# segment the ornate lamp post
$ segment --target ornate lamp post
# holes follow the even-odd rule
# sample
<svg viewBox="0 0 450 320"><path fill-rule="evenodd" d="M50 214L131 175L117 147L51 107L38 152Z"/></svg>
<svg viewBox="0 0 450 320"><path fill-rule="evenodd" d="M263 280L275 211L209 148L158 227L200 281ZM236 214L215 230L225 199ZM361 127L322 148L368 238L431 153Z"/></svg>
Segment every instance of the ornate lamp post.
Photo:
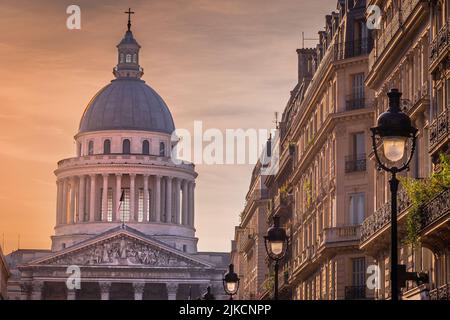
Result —
<svg viewBox="0 0 450 320"><path fill-rule="evenodd" d="M384 170L391 173L390 185L391 197L391 300L398 300L399 287L398 284L398 264L397 231L397 197L399 180L397 178L397 173L408 169L415 149L417 129L412 126L410 117L400 110L400 101L401 93L396 89L392 89L388 94L389 100L389 106L388 110L380 115L377 120L377 127L371 128L372 134L372 145L377 164L379 170ZM378 152L378 143L380 143L382 148L386 163L382 161ZM404 157L407 147L408 140L411 140L410 154L406 158Z"/></svg>
<svg viewBox="0 0 450 320"><path fill-rule="evenodd" d="M270 227L267 232L267 236L264 235L266 252L271 260L275 261L274 271L275 275L274 282L274 300L278 300L278 276L279 262L285 255L287 247L288 238L284 229L279 226L280 218L277 216L273 216L273 226Z"/></svg>
<svg viewBox="0 0 450 320"><path fill-rule="evenodd" d="M230 263L228 273L226 273L223 279L223 283L224 291L230 296L230 300L233 300L233 294L234 296L237 292L239 288L239 282L240 280L238 276L234 271L234 265Z"/></svg>

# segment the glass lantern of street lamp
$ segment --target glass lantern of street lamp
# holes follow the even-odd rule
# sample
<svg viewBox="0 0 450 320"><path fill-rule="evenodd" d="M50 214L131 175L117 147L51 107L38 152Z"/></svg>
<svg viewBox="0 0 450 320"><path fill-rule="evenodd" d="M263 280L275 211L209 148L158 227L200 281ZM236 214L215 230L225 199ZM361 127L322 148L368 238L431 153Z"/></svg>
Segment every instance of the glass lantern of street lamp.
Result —
<svg viewBox="0 0 450 320"><path fill-rule="evenodd" d="M230 263L228 273L226 273L223 279L224 292L225 291L229 296L230 294L230 299L232 299L232 296L236 294L239 288L239 282L240 280L238 276L234 271L234 265Z"/></svg>
<svg viewBox="0 0 450 320"><path fill-rule="evenodd" d="M408 139L412 139L413 144L412 149L415 147L415 138L417 129L412 126L410 117L400 110L400 101L401 93L396 89L391 89L389 93L387 94L389 98L389 106L388 110L379 116L377 122L377 127L371 128L375 154L378 161L379 159L376 143L377 139L380 139L382 144L383 154L388 161L394 163L404 158Z"/></svg>
<svg viewBox="0 0 450 320"><path fill-rule="evenodd" d="M286 231L280 227L280 218L277 216L273 216L273 225L268 229L267 234L264 238L265 240L265 244L267 253L272 260L278 260L282 259L285 253L287 246L287 238Z"/></svg>

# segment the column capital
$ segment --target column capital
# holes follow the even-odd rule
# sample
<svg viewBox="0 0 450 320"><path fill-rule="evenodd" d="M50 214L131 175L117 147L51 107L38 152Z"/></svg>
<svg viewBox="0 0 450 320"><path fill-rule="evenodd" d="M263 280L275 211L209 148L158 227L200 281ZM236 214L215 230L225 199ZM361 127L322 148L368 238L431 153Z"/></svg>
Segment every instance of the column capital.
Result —
<svg viewBox="0 0 450 320"><path fill-rule="evenodd" d="M96 174L91 174L93 173L89 174L90 179L91 178L94 178L98 175Z"/></svg>
<svg viewBox="0 0 450 320"><path fill-rule="evenodd" d="M174 177L170 176L165 176L165 177L167 180L172 181Z"/></svg>
<svg viewBox="0 0 450 320"><path fill-rule="evenodd" d="M124 174L120 173L115 173L116 178L117 177L120 177Z"/></svg>
<svg viewBox="0 0 450 320"><path fill-rule="evenodd" d="M144 292L145 284L146 283L140 282L136 282L132 284L135 292L136 293L142 294Z"/></svg>
<svg viewBox="0 0 450 320"><path fill-rule="evenodd" d="M109 174L107 173L102 173L102 177L104 178L109 177Z"/></svg>
<svg viewBox="0 0 450 320"><path fill-rule="evenodd" d="M177 291L178 287L178 283L170 282L168 283L166 283L166 288L168 293L171 294L175 294Z"/></svg>
<svg viewBox="0 0 450 320"><path fill-rule="evenodd" d="M131 173L129 174L130 178L134 178L132 179L136 178L136 174L135 173Z"/></svg>
<svg viewBox="0 0 450 320"><path fill-rule="evenodd" d="M101 293L109 293L109 291L111 286L111 282L99 282L99 285Z"/></svg>

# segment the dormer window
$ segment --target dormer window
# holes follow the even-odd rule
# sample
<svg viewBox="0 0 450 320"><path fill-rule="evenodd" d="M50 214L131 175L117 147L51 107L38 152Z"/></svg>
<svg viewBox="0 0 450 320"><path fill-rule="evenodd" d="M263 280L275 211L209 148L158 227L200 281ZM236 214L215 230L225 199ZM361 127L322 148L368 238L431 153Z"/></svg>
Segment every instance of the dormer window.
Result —
<svg viewBox="0 0 450 320"><path fill-rule="evenodd" d="M124 54L122 53L121 52L119 62L122 63L124 63Z"/></svg>
<svg viewBox="0 0 450 320"><path fill-rule="evenodd" d="M126 63L131 63L131 54L127 54L126 57Z"/></svg>
<svg viewBox="0 0 450 320"><path fill-rule="evenodd" d="M133 63L137 64L137 54L133 54Z"/></svg>

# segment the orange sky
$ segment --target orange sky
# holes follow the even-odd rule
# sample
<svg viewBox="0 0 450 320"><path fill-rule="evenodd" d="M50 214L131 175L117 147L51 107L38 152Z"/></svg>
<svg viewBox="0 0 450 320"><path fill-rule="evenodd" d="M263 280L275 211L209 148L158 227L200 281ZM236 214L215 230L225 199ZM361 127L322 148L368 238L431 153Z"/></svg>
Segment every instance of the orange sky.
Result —
<svg viewBox="0 0 450 320"><path fill-rule="evenodd" d="M136 13L133 18L133 32L142 47L140 61L145 71L143 79L163 97L172 112L176 127L191 128L194 120L202 120L204 128L271 128L274 110L281 112L296 81L297 60L295 49L300 46L300 34L304 30L306 37L315 37L324 24L324 16L336 7L336 0L282 0L278 1L252 0L179 0L122 1L3 0L0 43L0 245L4 234L5 253L17 249L20 233L20 248L49 248L55 220L56 185L53 171L58 160L74 156L75 152L73 136L77 131L80 117L91 97L113 78L112 69L116 62L116 45L124 34L126 26L126 15L121 13L130 6ZM196 224L200 251L228 251L248 187L252 166L209 166L201 165L197 167L196 210ZM66 7L74 3L81 7L82 30L67 30L66 25Z"/></svg>

